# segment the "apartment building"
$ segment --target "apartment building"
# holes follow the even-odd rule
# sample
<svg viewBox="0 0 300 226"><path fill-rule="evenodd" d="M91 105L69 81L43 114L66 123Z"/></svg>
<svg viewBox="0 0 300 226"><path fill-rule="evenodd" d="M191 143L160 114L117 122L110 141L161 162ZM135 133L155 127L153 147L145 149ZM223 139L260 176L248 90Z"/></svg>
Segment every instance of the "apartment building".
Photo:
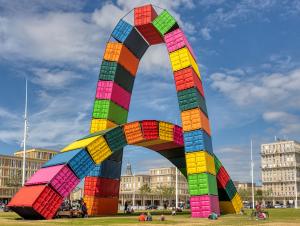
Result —
<svg viewBox="0 0 300 226"><path fill-rule="evenodd" d="M13 156L7 155L0 155L0 201L6 203L7 203L18 190L21 186L22 174L22 169L23 151L16 151ZM31 149L26 151L26 163L25 178L27 179L33 175L44 163L54 156L57 152L52 150L40 149Z"/></svg>
<svg viewBox="0 0 300 226"><path fill-rule="evenodd" d="M298 207L299 205L300 183L300 143L294 141L278 140L278 141L266 144L261 144L261 157L262 179L262 187L264 194L264 201L273 204L277 203L286 204L295 204L296 194L298 198Z"/></svg>
<svg viewBox="0 0 300 226"><path fill-rule="evenodd" d="M153 205L162 206L164 202L168 202L171 205L175 203L176 171L176 167L171 167L150 169L148 174L142 174L132 175L131 167L128 163L125 175L121 175L120 192L119 198L122 207L126 201L130 203L135 206L140 206ZM178 171L178 193L179 201L186 202L189 198L187 181L180 171ZM160 192L160 188L169 188L173 189L174 193L171 197L168 198L163 196ZM145 185L146 185L150 188L151 192L147 193L143 193L140 189Z"/></svg>

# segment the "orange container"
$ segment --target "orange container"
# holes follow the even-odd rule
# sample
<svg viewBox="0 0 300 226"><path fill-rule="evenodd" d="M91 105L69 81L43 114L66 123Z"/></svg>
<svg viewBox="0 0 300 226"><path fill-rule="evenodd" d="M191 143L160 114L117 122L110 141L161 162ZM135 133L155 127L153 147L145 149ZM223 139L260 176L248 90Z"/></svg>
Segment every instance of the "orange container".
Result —
<svg viewBox="0 0 300 226"><path fill-rule="evenodd" d="M105 51L104 56L104 60L110 61L114 61L119 63L128 71L134 76L136 74L139 62L139 59L134 56L127 47L120 43L114 42L108 42Z"/></svg>
<svg viewBox="0 0 300 226"><path fill-rule="evenodd" d="M134 144L140 142L142 142L144 139L141 127L139 122L133 122L131 123L125 124L123 128L128 145L129 144Z"/></svg>
<svg viewBox="0 0 300 226"><path fill-rule="evenodd" d="M181 112L182 125L183 131L190 131L194 130L201 129L205 130L207 134L211 135L210 127L208 118L207 117L202 111L200 108L194 108L196 109L192 109L185 111Z"/></svg>
<svg viewBox="0 0 300 226"><path fill-rule="evenodd" d="M98 216L109 215L113 215L117 214L118 210L118 197L110 197L105 198L101 197L89 196L85 195L84 198L84 200L87 206L88 215L91 216Z"/></svg>

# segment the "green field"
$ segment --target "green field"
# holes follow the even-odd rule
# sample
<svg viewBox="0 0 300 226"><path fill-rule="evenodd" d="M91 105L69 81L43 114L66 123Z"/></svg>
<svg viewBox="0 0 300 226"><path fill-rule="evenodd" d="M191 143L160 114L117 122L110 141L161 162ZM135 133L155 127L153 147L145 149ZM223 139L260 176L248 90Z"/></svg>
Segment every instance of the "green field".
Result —
<svg viewBox="0 0 300 226"><path fill-rule="evenodd" d="M246 212L246 215L222 215L219 219L214 221L206 219L200 219L190 218L190 215L187 213L175 216L166 215L166 221L162 222L158 221L158 215L154 215L153 218L154 221L150 222L137 222L137 216L125 216L121 214L113 217L100 217L90 218L80 219L82 218L74 219L59 219L44 221L35 221L23 220L14 213L11 212L7 213L0 212L0 226L25 225L33 225L31 226L40 225L54 226L81 225L120 225L124 226L129 225L175 225L183 226L188 225L247 225L258 225L281 226L300 226L300 209L269 209L270 216L269 220L261 221L254 220L250 218L249 211Z"/></svg>

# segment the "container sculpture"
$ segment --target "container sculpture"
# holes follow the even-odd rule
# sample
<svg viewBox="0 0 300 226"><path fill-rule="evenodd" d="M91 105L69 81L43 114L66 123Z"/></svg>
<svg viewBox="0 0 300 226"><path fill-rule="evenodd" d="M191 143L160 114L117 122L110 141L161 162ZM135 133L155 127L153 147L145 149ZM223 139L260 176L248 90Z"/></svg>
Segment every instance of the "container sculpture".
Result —
<svg viewBox="0 0 300 226"><path fill-rule="evenodd" d="M158 15L152 5L146 5L134 9L134 26L122 19L118 22L111 35L114 40L107 43L100 69L95 98L90 129L90 134L68 145L58 154L33 175L11 200L9 207L25 219L50 219L54 217L64 198L84 179L84 199L87 205L89 215L96 216L117 214L123 149L127 145L134 145L148 148L159 153L173 163L187 179L189 187L191 212L191 216L205 218L211 213L239 213L242 207L242 201L233 183L223 165L213 153L210 125L200 73L193 50L174 17L165 9ZM127 123L127 119L134 81L140 60L150 45L160 44L165 43L168 51L173 72L181 115L182 127L167 122L152 120L135 121Z"/></svg>

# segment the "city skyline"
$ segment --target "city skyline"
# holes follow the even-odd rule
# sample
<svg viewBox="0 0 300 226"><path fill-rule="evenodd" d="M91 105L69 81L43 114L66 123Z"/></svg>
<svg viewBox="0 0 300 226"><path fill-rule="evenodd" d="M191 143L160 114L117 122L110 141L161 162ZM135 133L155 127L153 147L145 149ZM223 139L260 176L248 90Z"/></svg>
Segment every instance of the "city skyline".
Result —
<svg viewBox="0 0 300 226"><path fill-rule="evenodd" d="M299 121L299 96L297 92L300 81L299 43L297 38L300 32L298 28L300 8L296 1L285 2L280 5L274 1L242 1L238 3L234 1L179 1L149 1L168 9L183 23L190 42L200 63L200 69L205 90L212 131L214 151L220 158L234 180L250 177L250 139L254 140L255 182L260 181L260 144L273 141L275 136L297 140L300 134ZM120 17L137 5L141 5L147 1L77 1L42 1L31 3L0 0L1 5L0 30L0 69L1 73L0 94L0 146L2 154L10 154L19 149L23 133L23 124L25 85L25 76L29 81L29 147L38 147L58 149L88 133L96 84L105 41ZM147 119L160 119L180 124L180 120L174 84L167 54L163 46L159 45L150 48L141 64L134 89L128 121ZM129 145L124 154L123 168L128 160L132 164L136 163L136 170L142 172L158 166L170 166L170 164L156 153ZM155 55L161 55L159 60Z"/></svg>

